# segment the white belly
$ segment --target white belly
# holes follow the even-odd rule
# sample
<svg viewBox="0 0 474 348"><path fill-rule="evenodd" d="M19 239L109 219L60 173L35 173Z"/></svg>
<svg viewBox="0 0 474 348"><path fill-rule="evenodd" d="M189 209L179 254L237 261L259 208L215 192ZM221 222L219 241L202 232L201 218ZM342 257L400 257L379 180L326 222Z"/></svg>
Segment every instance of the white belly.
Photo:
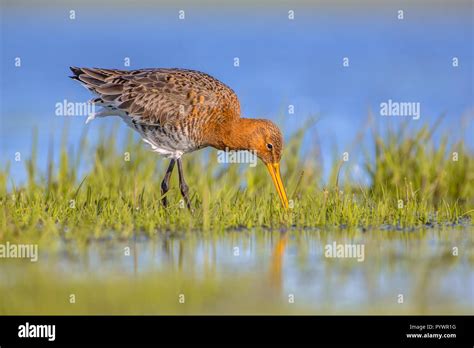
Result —
<svg viewBox="0 0 474 348"><path fill-rule="evenodd" d="M197 148L189 138L189 135L184 128L179 134L168 135L159 131L159 127L139 125L133 122L133 118L122 111L117 109L110 105L96 104L105 108L100 113L89 115L86 124L97 117L103 117L115 115L120 117L128 126L139 133L145 143L149 145L152 150L168 158L178 159L185 153L193 151Z"/></svg>
<svg viewBox="0 0 474 348"><path fill-rule="evenodd" d="M133 123L131 118L127 115L119 115L129 127L138 132L141 136L143 141L155 152L165 157L175 159L179 159L184 153L192 151L193 149L190 143L185 136L176 136L172 138L158 131L157 128L155 130L137 126Z"/></svg>

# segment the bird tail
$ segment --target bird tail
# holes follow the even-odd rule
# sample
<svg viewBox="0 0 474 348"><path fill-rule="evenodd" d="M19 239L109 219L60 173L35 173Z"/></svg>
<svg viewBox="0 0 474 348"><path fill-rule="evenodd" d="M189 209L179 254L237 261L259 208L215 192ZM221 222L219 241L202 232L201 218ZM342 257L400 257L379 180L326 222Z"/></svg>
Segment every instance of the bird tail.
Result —
<svg viewBox="0 0 474 348"><path fill-rule="evenodd" d="M69 77L80 82L85 87L89 90L98 95L98 97L92 99L90 102L98 106L104 107L105 109L97 113L91 113L86 120L86 124L98 117L102 117L117 114L108 109L108 107L113 100L119 96L112 94L115 93L120 93L122 86L114 84L111 80L121 71L95 68L89 68L69 67L73 74L73 75Z"/></svg>
<svg viewBox="0 0 474 348"><path fill-rule="evenodd" d="M69 77L80 82L85 87L93 92L97 93L97 88L107 83L106 79L111 75L106 72L106 70L94 68L88 68L70 67L70 69L73 73L73 75Z"/></svg>

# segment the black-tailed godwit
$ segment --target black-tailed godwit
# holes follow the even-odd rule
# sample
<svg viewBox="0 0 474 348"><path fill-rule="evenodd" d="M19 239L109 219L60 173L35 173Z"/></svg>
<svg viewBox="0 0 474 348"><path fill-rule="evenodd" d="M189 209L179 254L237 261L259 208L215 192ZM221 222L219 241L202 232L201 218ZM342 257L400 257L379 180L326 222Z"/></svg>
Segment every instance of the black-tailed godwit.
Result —
<svg viewBox="0 0 474 348"><path fill-rule="evenodd" d="M221 82L209 75L198 71L179 69L142 69L129 71L110 69L71 67L73 77L98 96L92 102L104 108L101 112L89 116L87 122L96 117L115 115L121 117L128 125L139 133L145 142L149 144L154 151L171 159L169 166L161 185L163 205L167 205L166 194L169 189L169 180L176 162L178 167L180 191L190 209L189 190L183 175L182 155L209 146L222 150L248 150L254 152L266 165L284 207L288 208L288 201L280 173L280 162L283 146L282 133L274 123L265 119L252 119L240 117L240 103L234 91Z"/></svg>

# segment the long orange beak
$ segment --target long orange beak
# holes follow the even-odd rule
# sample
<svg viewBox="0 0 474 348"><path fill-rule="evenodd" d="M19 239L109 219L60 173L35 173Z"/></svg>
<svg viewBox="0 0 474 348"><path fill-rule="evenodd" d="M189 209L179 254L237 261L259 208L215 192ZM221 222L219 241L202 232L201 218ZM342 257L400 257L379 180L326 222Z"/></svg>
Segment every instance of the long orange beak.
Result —
<svg viewBox="0 0 474 348"><path fill-rule="evenodd" d="M285 209L287 209L289 205L289 203L284 186L281 179L280 168L280 164L278 163L270 163L266 164L268 170L272 178L272 180L275 186L281 201Z"/></svg>

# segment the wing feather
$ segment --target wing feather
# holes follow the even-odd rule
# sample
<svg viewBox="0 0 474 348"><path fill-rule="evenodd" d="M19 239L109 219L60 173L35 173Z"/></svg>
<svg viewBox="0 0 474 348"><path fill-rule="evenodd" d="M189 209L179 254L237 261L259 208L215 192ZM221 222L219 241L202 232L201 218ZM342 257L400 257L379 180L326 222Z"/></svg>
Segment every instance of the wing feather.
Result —
<svg viewBox="0 0 474 348"><path fill-rule="evenodd" d="M137 122L149 125L179 122L192 117L218 117L235 118L240 117L240 106L237 96L228 86L207 74L193 70L173 69L145 69L129 71L108 69L90 68L78 68L72 67L71 69L76 76L71 77L79 80L106 102L113 103L113 106L125 112Z"/></svg>

